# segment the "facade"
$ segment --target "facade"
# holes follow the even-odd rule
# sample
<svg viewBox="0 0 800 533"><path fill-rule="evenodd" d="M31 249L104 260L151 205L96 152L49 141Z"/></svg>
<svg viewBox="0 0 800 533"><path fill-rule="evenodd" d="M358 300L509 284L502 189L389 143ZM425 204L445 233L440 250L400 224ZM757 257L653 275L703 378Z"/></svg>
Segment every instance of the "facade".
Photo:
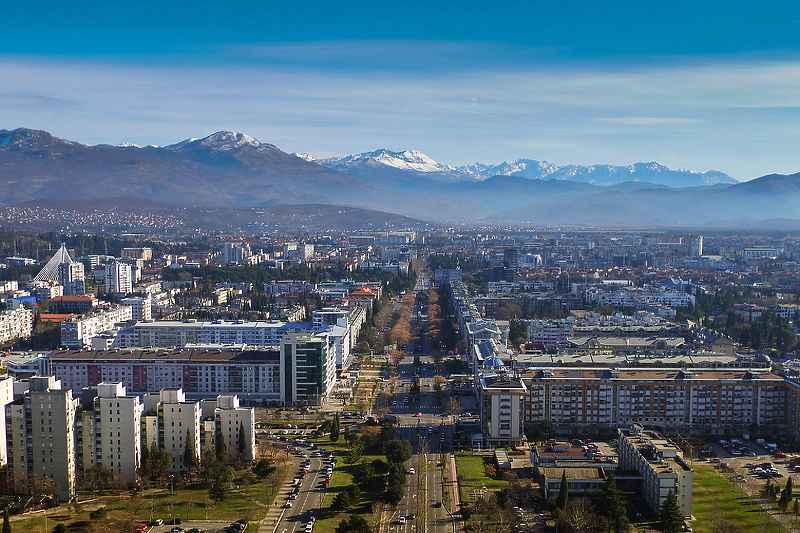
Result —
<svg viewBox="0 0 800 533"><path fill-rule="evenodd" d="M280 353L281 402L287 405L320 405L323 399L331 394L336 378L336 358L334 346L329 345L328 335L322 333L315 335L286 335L281 342Z"/></svg>
<svg viewBox="0 0 800 533"><path fill-rule="evenodd" d="M85 294L85 284L84 265L79 262L73 262L69 263L60 263L58 266L58 282L63 288L63 292L65 296L79 296Z"/></svg>
<svg viewBox="0 0 800 533"><path fill-rule="evenodd" d="M122 305L131 307L132 316L132 320L142 321L143 320L150 320L152 317L152 300L153 299L135 296L122 299L118 302Z"/></svg>
<svg viewBox="0 0 800 533"><path fill-rule="evenodd" d="M33 315L29 309L23 305L14 309L0 312L0 343L5 343L20 338L26 338L31 336L33 325Z"/></svg>
<svg viewBox="0 0 800 533"><path fill-rule="evenodd" d="M481 416L484 433L489 447L517 446L521 444L524 436L523 430L524 402L527 391L524 385L519 378L504 374L487 375L481 374L478 388L479 396L479 404L482 410Z"/></svg>
<svg viewBox="0 0 800 533"><path fill-rule="evenodd" d="M556 434L580 435L584 431L613 434L620 425L643 424L654 426L669 434L727 435L745 432L754 421L762 428L794 427L795 401L783 377L768 372L749 369L682 369L555 367L528 370L520 376L528 391L525 406L525 427L537 427L542 420L550 420Z"/></svg>
<svg viewBox="0 0 800 533"><path fill-rule="evenodd" d="M94 465L101 465L118 475L128 483L132 483L136 481L140 464L141 450L141 417L142 407L138 396L126 396L125 386L120 383L110 383L104 382L96 385L96 396L93 401L91 415L93 419L93 432L87 434L85 425L82 437L84 454L82 463L85 470ZM87 457L87 450L91 450L91 455Z"/></svg>
<svg viewBox="0 0 800 533"><path fill-rule="evenodd" d="M23 492L28 489L33 475L50 480L60 500L67 501L75 495L75 452L74 431L75 417L78 401L72 397L72 390L61 389L59 381L52 377L32 377L29 382L29 390L20 398L5 406L6 432L6 443L8 451L7 473L9 484L17 491Z"/></svg>
<svg viewBox="0 0 800 533"><path fill-rule="evenodd" d="M184 393L196 398L216 397L221 394L245 394L250 398L279 402L282 397L279 355L277 348L241 351L203 350L63 350L54 352L50 359L50 372L61 380L65 387L77 391L105 382L121 382L130 394L142 394L167 389L181 389Z"/></svg>
<svg viewBox="0 0 800 533"><path fill-rule="evenodd" d="M186 401L185 395L181 389L162 389L159 393L159 403L157 408L158 430L158 443L172 458L171 471L176 472L184 469L184 454L186 446L191 443L198 459L200 451L200 404Z"/></svg>
<svg viewBox="0 0 800 533"><path fill-rule="evenodd" d="M120 345L126 348L179 348L191 344L216 344L225 345L244 344L252 346L279 346L282 336L288 333L311 332L312 327L310 323L302 322L284 322L274 321L260 322L226 321L222 320L210 322L206 322L191 319L183 321L140 321L135 324L133 334Z"/></svg>
<svg viewBox="0 0 800 533"><path fill-rule="evenodd" d="M92 296L74 295L65 295L50 299L48 305L50 312L65 313L76 313L81 314L86 313L94 309L98 305L98 300ZM80 263L71 263L75 265Z"/></svg>
<svg viewBox="0 0 800 533"><path fill-rule="evenodd" d="M637 470L643 479L641 495L653 512L658 513L671 489L677 497L683 516L690 517L692 509L692 493L693 471L683 458L681 451L675 444L653 432L646 432L640 425L633 425L630 431L618 430L619 446L619 468L625 470Z"/></svg>
<svg viewBox="0 0 800 533"><path fill-rule="evenodd" d="M245 460L251 461L255 460L255 418L254 409L240 407L238 397L225 395L216 398L216 407L214 412L215 430L214 434L215 438L222 437L225 441L225 447L228 457L232 459L239 454L240 432L244 431L243 441L246 447L242 453Z"/></svg>
<svg viewBox="0 0 800 533"><path fill-rule="evenodd" d="M106 265L105 270L105 288L107 293L116 293L127 294L132 292L133 288L133 270L131 265L123 262L114 261Z"/></svg>
<svg viewBox="0 0 800 533"><path fill-rule="evenodd" d="M87 316L61 322L61 345L65 347L80 348L87 348L91 346L92 338L102 332L113 328L116 324L130 320L132 316L132 309L128 306L115 305L107 308L99 309Z"/></svg>

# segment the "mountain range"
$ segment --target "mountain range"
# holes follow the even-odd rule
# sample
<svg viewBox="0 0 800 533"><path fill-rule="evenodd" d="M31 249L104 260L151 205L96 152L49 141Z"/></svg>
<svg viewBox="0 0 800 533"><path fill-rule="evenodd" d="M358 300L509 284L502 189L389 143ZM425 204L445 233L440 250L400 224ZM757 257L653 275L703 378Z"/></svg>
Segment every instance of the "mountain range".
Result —
<svg viewBox="0 0 800 533"><path fill-rule="evenodd" d="M225 131L163 147L85 145L55 137L44 131L20 128L0 131L0 205L30 204L52 200L92 200L137 197L145 202L216 208L254 208L270 206L315 205L350 206L354 217L365 214L364 209L400 215L434 223L448 221L559 225L619 226L664 226L713 224L720 227L760 224L767 218L777 225L796 226L800 215L800 174L765 176L741 183L719 171L671 170L657 163L637 163L623 167L607 165L583 166L574 165L558 166L542 161L523 159L496 165L445 166L416 151L396 152L381 150L339 158L319 159L301 154L290 154L242 133Z"/></svg>

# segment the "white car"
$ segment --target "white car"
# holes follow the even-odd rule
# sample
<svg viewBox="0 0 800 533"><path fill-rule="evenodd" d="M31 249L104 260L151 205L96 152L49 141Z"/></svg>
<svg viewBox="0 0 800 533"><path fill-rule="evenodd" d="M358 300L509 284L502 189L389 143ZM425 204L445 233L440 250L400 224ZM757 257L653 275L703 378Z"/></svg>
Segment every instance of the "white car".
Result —
<svg viewBox="0 0 800 533"><path fill-rule="evenodd" d="M402 515L399 519L399 524L401 524L401 525L406 523L406 518L403 516Z"/></svg>

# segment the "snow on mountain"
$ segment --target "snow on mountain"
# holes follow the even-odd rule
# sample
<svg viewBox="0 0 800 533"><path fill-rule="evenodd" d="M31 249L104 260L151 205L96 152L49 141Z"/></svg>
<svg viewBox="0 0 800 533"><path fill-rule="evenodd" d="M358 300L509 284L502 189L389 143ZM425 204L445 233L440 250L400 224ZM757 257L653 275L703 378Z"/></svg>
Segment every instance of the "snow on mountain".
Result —
<svg viewBox="0 0 800 533"><path fill-rule="evenodd" d="M248 150L263 151L271 151L277 149L273 145L259 142L258 140L246 134L229 131L221 131L200 139L190 138L164 148L171 150L191 149L194 150L204 150L216 152L228 152Z"/></svg>
<svg viewBox="0 0 800 533"><path fill-rule="evenodd" d="M372 152L357 154L339 158L331 158L319 160L320 164L327 166L345 167L362 165L379 166L386 166L398 169L425 173L446 172L454 171L453 167L440 164L421 152L413 150L408 150L401 152L394 152L384 149Z"/></svg>
<svg viewBox="0 0 800 533"><path fill-rule="evenodd" d="M314 158L311 154L305 153L292 153L291 155L295 156L308 162L315 162L317 161L315 157Z"/></svg>

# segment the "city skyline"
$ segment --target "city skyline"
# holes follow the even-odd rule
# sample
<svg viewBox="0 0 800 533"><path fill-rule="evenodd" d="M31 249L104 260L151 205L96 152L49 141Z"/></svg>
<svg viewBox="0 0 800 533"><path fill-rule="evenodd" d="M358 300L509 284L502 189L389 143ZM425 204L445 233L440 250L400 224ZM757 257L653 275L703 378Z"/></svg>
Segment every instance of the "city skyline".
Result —
<svg viewBox="0 0 800 533"><path fill-rule="evenodd" d="M241 131L290 152L306 152L318 157L339 156L379 149L418 150L440 162L454 166L529 158L560 164L625 164L655 160L669 167L704 171L715 168L743 181L769 173L796 173L797 118L798 102L793 88L799 80L798 7L776 3L678 3L665 7L623 2L608 6L535 6L515 4L490 9L479 3L409 3L402 6L315 2L302 5L197 2L162 5L87 2L80 10L48 1L42 10L10 5L0 26L6 38L0 45L0 110L6 118L2 128L31 127L84 143L164 145L222 130Z"/></svg>

